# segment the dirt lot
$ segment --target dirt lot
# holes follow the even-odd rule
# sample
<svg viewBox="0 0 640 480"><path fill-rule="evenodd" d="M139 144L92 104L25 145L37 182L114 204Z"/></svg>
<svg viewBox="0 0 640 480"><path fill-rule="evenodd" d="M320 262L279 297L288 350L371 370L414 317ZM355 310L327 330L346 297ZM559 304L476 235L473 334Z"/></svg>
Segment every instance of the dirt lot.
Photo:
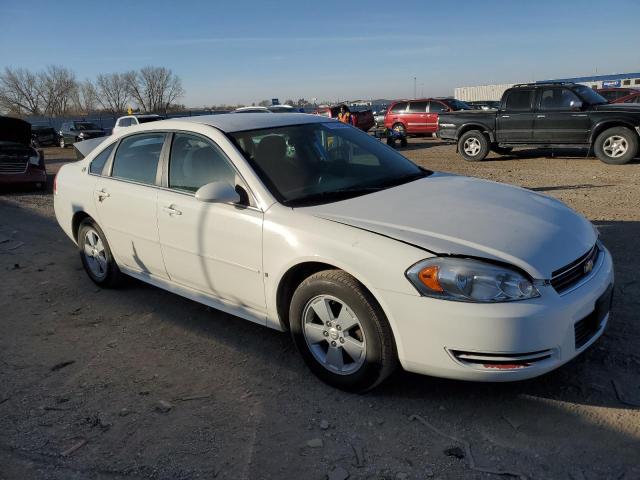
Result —
<svg viewBox="0 0 640 480"><path fill-rule="evenodd" d="M605 165L579 151L536 151L475 164L463 163L452 148L435 140L412 141L403 153L426 167L517 184L561 199L596 223L615 260L617 278L613 316L605 336L585 354L560 369L539 379L511 384L473 384L430 378L399 372L374 392L361 396L343 393L318 382L303 365L287 335L271 331L132 280L124 290L98 290L83 273L75 248L54 222L52 195L6 190L0 197L0 478L103 479L157 478L162 479L344 479L495 478L470 467L513 473L523 478L640 479L640 283L637 247L640 236L640 163L617 167ZM48 149L50 174L71 154L67 151Z"/></svg>

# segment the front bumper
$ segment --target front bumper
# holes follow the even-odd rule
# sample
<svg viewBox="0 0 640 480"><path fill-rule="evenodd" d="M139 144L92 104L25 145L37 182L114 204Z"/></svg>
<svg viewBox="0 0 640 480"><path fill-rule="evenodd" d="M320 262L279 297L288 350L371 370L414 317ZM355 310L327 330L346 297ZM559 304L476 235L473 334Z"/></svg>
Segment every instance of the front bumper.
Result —
<svg viewBox="0 0 640 480"><path fill-rule="evenodd" d="M531 300L492 304L463 303L409 295L387 291L382 292L383 303L392 323L401 364L408 371L434 376L477 381L512 381L535 377L559 367L585 350L601 336L609 319L609 313L604 314L597 328L589 334L588 340L576 347L576 339L580 327L575 324L590 316L596 307L596 302L603 297L614 280L612 257L604 247L593 271L578 287L560 295L550 285L539 288L541 296ZM501 359L500 367L477 360L483 358ZM515 366L510 359L525 359Z"/></svg>

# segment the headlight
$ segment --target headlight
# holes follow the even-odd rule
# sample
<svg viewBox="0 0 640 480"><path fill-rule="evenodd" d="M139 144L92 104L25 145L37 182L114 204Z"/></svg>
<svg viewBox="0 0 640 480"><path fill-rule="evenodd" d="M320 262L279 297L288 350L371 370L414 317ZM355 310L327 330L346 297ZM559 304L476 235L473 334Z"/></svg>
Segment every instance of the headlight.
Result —
<svg viewBox="0 0 640 480"><path fill-rule="evenodd" d="M78 138L83 139L84 137L84 133L80 133L78 136Z"/></svg>
<svg viewBox="0 0 640 480"><path fill-rule="evenodd" d="M470 259L446 258L437 257L421 261L406 271L406 276L422 295L437 298L458 301L488 303L503 302L533 298L541 295L531 280L515 270L484 262Z"/></svg>
<svg viewBox="0 0 640 480"><path fill-rule="evenodd" d="M40 156L38 155L34 155L36 156L30 156L29 159L29 163L36 166L40 164Z"/></svg>

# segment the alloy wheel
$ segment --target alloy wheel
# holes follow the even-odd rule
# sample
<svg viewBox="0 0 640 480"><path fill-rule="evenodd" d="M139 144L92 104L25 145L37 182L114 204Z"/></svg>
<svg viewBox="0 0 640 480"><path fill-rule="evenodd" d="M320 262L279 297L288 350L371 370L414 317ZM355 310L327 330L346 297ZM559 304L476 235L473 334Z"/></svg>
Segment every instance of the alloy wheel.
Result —
<svg viewBox="0 0 640 480"><path fill-rule="evenodd" d="M105 247L98 233L94 229L90 228L86 230L84 237L83 253L87 262L86 262L92 274L99 280L101 280L105 278L107 274L107 260Z"/></svg>
<svg viewBox="0 0 640 480"><path fill-rule="evenodd" d="M622 136L618 135L614 135L609 137L604 141L602 149L606 155L612 158L617 158L622 156L626 154L629 148L627 140Z"/></svg>
<svg viewBox="0 0 640 480"><path fill-rule="evenodd" d="M472 137L465 140L463 145L463 149L466 154L470 156L475 156L479 153L482 148L480 142L477 138Z"/></svg>

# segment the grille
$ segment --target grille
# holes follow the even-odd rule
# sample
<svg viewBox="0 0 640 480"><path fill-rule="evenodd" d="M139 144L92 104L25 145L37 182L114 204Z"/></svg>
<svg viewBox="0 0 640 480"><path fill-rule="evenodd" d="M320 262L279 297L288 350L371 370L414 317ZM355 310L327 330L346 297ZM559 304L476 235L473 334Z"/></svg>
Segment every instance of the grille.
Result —
<svg viewBox="0 0 640 480"><path fill-rule="evenodd" d="M524 353L485 353L451 350L452 355L460 362L470 366L483 367L489 369L515 369L528 367L535 363L548 359L553 355L553 350L546 350Z"/></svg>
<svg viewBox="0 0 640 480"><path fill-rule="evenodd" d="M590 274L596 261L600 251L597 245L594 245L590 251L583 255L573 262L560 269L553 272L552 275L551 284L558 293L565 291L577 283L583 278ZM589 263L592 268L586 268Z"/></svg>
<svg viewBox="0 0 640 480"><path fill-rule="evenodd" d="M613 294L613 287L609 285L609 287L596 303L594 311L580 321L576 322L574 326L575 342L575 348L579 349L585 345L600 329L603 320L611 309Z"/></svg>
<svg viewBox="0 0 640 480"><path fill-rule="evenodd" d="M26 170L28 165L28 161L0 161L0 174L15 174L24 173Z"/></svg>

